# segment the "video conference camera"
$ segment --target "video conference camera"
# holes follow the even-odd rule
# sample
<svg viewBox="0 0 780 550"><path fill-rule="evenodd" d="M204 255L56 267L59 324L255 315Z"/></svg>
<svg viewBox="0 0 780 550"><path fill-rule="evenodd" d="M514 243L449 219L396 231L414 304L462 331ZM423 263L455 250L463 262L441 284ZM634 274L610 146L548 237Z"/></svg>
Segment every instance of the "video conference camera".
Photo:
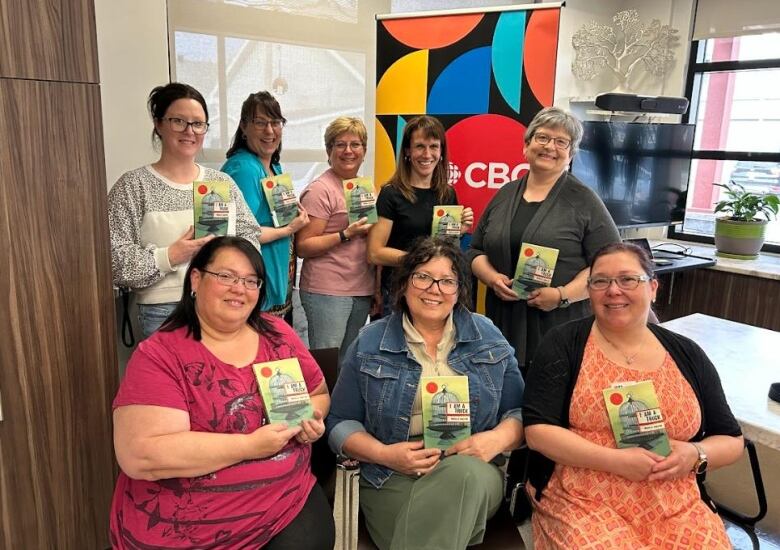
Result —
<svg viewBox="0 0 780 550"><path fill-rule="evenodd" d="M643 96L634 94L616 93L604 93L598 95L595 100L595 105L601 109L611 111L619 111L649 113L662 113L683 115L687 110L689 105L688 99L684 97L656 96Z"/></svg>

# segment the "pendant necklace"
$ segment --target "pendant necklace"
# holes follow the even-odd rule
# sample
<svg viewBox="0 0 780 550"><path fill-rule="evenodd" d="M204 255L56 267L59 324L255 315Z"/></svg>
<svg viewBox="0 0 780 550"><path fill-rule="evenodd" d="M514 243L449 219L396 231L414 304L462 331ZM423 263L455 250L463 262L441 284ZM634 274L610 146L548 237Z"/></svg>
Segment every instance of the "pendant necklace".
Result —
<svg viewBox="0 0 780 550"><path fill-rule="evenodd" d="M647 336L647 331L643 336L637 349L633 354L627 354L624 352L617 346L609 340L603 332L599 328L599 333L606 342L614 349L622 355L627 365L632 365L638 355L642 349Z"/></svg>

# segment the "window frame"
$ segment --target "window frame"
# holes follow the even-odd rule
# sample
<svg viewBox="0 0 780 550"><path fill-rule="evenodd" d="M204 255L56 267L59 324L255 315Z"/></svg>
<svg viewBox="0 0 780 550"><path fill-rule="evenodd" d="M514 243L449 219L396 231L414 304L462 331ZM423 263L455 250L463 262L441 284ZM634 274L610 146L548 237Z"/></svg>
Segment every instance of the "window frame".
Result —
<svg viewBox="0 0 780 550"><path fill-rule="evenodd" d="M691 45L686 82L685 95L689 99L690 107L681 122L696 124L700 97L700 81L702 76L709 73L726 72L738 72L765 69L775 69L780 68L780 58L770 58L761 60L725 61L706 62L702 61L704 53L706 39L692 41ZM780 162L780 152L756 152L727 150L704 150L694 148L692 152L692 160L749 161ZM714 236L710 236L684 232L675 225L670 225L666 237L680 240L701 243L714 244ZM764 242L761 252L780 253L780 244L768 243ZM780 215L773 221L780 224ZM689 192L691 182L689 177ZM682 228L683 224L678 225Z"/></svg>

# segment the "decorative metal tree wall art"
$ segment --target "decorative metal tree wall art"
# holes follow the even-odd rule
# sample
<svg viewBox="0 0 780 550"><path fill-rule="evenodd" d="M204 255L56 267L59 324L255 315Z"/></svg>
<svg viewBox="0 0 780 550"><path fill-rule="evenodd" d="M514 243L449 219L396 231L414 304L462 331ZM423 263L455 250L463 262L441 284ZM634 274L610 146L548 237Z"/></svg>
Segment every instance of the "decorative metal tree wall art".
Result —
<svg viewBox="0 0 780 550"><path fill-rule="evenodd" d="M674 60L673 50L679 43L678 30L666 25L662 25L658 19L653 19L648 25L641 23L637 10L627 10L616 13L613 17L613 25L609 26L592 21L585 24L572 36L572 45L575 51L575 57L572 63L572 72L578 80L591 80L605 71L611 72L618 81L617 90L630 90L630 78L636 73L637 67L643 67L648 73L662 78Z"/></svg>

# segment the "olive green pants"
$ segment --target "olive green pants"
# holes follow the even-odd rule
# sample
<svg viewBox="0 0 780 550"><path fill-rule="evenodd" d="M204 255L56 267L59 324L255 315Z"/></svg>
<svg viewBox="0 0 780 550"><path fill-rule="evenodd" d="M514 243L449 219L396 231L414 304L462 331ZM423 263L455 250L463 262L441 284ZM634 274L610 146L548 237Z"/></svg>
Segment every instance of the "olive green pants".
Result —
<svg viewBox="0 0 780 550"><path fill-rule="evenodd" d="M503 489L503 474L496 466L473 457L454 455L444 459L432 472L420 478L394 473L379 490L364 480L360 480L360 506L365 518L369 534L380 550L457 550L482 542L487 520L495 514L501 504Z"/></svg>

